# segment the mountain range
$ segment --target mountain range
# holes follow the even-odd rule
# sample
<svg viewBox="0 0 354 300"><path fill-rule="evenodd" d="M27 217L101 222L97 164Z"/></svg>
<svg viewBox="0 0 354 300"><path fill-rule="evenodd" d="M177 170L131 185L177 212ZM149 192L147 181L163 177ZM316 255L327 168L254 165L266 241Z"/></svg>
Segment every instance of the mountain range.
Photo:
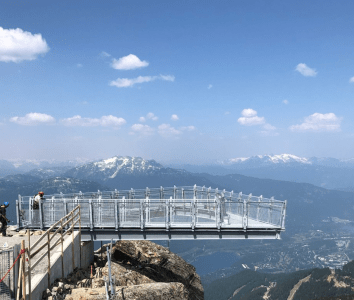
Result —
<svg viewBox="0 0 354 300"><path fill-rule="evenodd" d="M216 299L221 300L272 300L285 299L300 300L341 299L354 299L354 265L354 261L344 265L342 270L332 270L328 268L303 270L286 274L269 274L248 270L243 271L230 277L217 280L208 286L205 290L205 300L212 300Z"/></svg>
<svg viewBox="0 0 354 300"><path fill-rule="evenodd" d="M331 158L319 158L315 157L309 158L300 157L289 154L282 154L280 155L261 155L244 158L235 158L217 162L209 165L195 165L175 164L169 166L181 168L194 173L207 173L217 175L240 174L253 177L289 181L301 183L308 183L329 189L334 189L346 191L354 191L354 183L352 179L354 176L354 159L342 160Z"/></svg>
<svg viewBox="0 0 354 300"><path fill-rule="evenodd" d="M53 166L49 168L38 168L22 174L9 175L0 179L0 198L2 202L8 200L13 204L18 194L25 195L33 195L42 189L46 194L63 192L67 193L71 192L154 187L180 185L198 185L230 190L268 197L274 196L278 200L288 200L288 204L286 220L286 230L282 235L282 241L187 241L171 242L171 250L179 254L190 263L200 266L205 259L212 258L216 270L210 268L210 273L202 275L203 284L209 285L216 279L234 275L244 269L243 264L253 268L257 267L260 271L273 273L280 272L287 272L317 267L341 267L354 257L354 249L347 246L354 242L354 224L352 220L354 208L354 193L335 190L329 190L312 184L270 179L258 178L238 174L216 175L205 173L192 173L188 171L164 166L152 160L146 160L136 157L122 157L118 156L73 167L67 166ZM227 267L221 267L220 252L225 253L231 253L237 259L226 262ZM10 220L16 220L14 212L15 205L11 205L9 209L9 216ZM272 164L278 166L287 164L282 162ZM304 162L301 166L314 166Z"/></svg>

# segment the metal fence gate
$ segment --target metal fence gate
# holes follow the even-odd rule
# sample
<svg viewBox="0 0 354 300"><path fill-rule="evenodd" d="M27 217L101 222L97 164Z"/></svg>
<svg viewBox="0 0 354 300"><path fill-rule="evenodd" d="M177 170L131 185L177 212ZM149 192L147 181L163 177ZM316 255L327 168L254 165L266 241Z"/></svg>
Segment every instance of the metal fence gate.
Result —
<svg viewBox="0 0 354 300"><path fill-rule="evenodd" d="M0 284L0 300L10 300L15 298L14 292L15 292L17 269L18 266L13 267ZM0 248L0 280L2 279L14 263L14 259L18 256L19 247L16 245L15 247L7 248Z"/></svg>

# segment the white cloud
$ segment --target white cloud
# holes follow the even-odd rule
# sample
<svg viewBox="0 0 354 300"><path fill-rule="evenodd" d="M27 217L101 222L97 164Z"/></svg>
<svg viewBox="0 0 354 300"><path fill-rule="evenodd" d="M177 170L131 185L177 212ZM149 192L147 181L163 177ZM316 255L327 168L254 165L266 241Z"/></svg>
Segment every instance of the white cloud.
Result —
<svg viewBox="0 0 354 300"><path fill-rule="evenodd" d="M289 101L286 99L282 101L282 103L287 105L288 103L289 105Z"/></svg>
<svg viewBox="0 0 354 300"><path fill-rule="evenodd" d="M150 64L146 61L141 61L137 56L133 54L129 54L129 55L122 57L117 60L118 59L113 59L111 66L115 69L122 70L130 70L145 67L149 65Z"/></svg>
<svg viewBox="0 0 354 300"><path fill-rule="evenodd" d="M79 115L77 115L70 118L62 119L61 121L63 125L68 126L76 126L91 127L98 126L109 127L118 128L125 124L126 123L125 119L116 117L112 115L104 116L100 118L83 118Z"/></svg>
<svg viewBox="0 0 354 300"><path fill-rule="evenodd" d="M264 124L263 128L268 131L271 131L276 130L276 127L271 125L267 123L265 124Z"/></svg>
<svg viewBox="0 0 354 300"><path fill-rule="evenodd" d="M132 125L130 134L134 134L136 133L142 135L150 135L154 134L154 129L147 125L141 124L135 124L133 125Z"/></svg>
<svg viewBox="0 0 354 300"><path fill-rule="evenodd" d="M322 113L315 113L311 115L307 117L306 117L303 123L298 125L294 125L289 128L292 131L339 131L340 129L340 125L342 118L337 117L334 113L320 114Z"/></svg>
<svg viewBox="0 0 354 300"><path fill-rule="evenodd" d="M104 51L103 51L98 55L102 58L106 58L112 56L110 54Z"/></svg>
<svg viewBox="0 0 354 300"><path fill-rule="evenodd" d="M309 76L313 77L317 75L317 71L316 70L309 67L305 64L303 63L301 63L297 65L295 70L302 74L302 75L307 77Z"/></svg>
<svg viewBox="0 0 354 300"><path fill-rule="evenodd" d="M141 83L153 81L158 79L159 80L172 81L172 83L175 79L175 77L170 75L161 75L157 76L140 76L136 78L128 79L130 78L118 78L117 80L113 81L110 82L110 86L115 86L119 88L128 87L130 87L138 83Z"/></svg>
<svg viewBox="0 0 354 300"><path fill-rule="evenodd" d="M176 78L172 75L161 75L161 74L158 76L153 76L157 78L154 79L159 79L167 81L169 81L173 82L175 79Z"/></svg>
<svg viewBox="0 0 354 300"><path fill-rule="evenodd" d="M174 114L171 116L171 120L176 121L180 120L179 119L178 115Z"/></svg>
<svg viewBox="0 0 354 300"><path fill-rule="evenodd" d="M245 109L241 112L242 116L238 120L238 121L241 125L250 126L259 125L263 125L264 130L260 132L261 134L265 136L273 135L277 135L279 134L275 132L276 128L276 127L269 124L265 122L265 118L264 117L260 117L257 115L257 111L254 110L250 108L246 109Z"/></svg>
<svg viewBox="0 0 354 300"><path fill-rule="evenodd" d="M158 118L154 113L150 112L144 117L145 116L143 116L139 118L139 121L142 123L147 122L145 121L150 120L157 121L158 119Z"/></svg>
<svg viewBox="0 0 354 300"><path fill-rule="evenodd" d="M195 126L183 126L185 127L181 127L180 130L187 131L192 131L196 130Z"/></svg>
<svg viewBox="0 0 354 300"><path fill-rule="evenodd" d="M265 121L264 117L261 117L257 116L257 111L254 110L249 108L250 109L245 109L241 112L242 116L242 117L239 118L238 121L241 125L251 126L256 125L261 125L265 123Z"/></svg>
<svg viewBox="0 0 354 300"><path fill-rule="evenodd" d="M277 136L280 134L277 132L272 130L270 131L264 130L266 131L260 131L260 134L263 136Z"/></svg>
<svg viewBox="0 0 354 300"><path fill-rule="evenodd" d="M83 67L83 65L79 63L77 65L78 69L79 68Z"/></svg>
<svg viewBox="0 0 354 300"><path fill-rule="evenodd" d="M153 114L155 113L149 112L146 116L146 118L154 121L158 120L158 117Z"/></svg>
<svg viewBox="0 0 354 300"><path fill-rule="evenodd" d="M181 131L176 129L169 124L162 124L158 126L158 132L161 136L166 137L175 137L181 134L182 133Z"/></svg>
<svg viewBox="0 0 354 300"><path fill-rule="evenodd" d="M211 84L210 84L208 85L208 89L210 89L214 86Z"/></svg>
<svg viewBox="0 0 354 300"><path fill-rule="evenodd" d="M55 122L55 118L47 114L37 113L29 113L22 117L16 116L11 118L10 121L21 125L31 125L48 124L52 124Z"/></svg>
<svg viewBox="0 0 354 300"><path fill-rule="evenodd" d="M350 83L354 83L354 77L351 77L349 81Z"/></svg>
<svg viewBox="0 0 354 300"><path fill-rule="evenodd" d="M41 34L33 34L29 32L24 31L20 28L14 29L5 29L0 26L0 61L7 62L13 62L17 63L26 60L32 60L36 59L38 55L47 53L50 49L45 40L43 39Z"/></svg>

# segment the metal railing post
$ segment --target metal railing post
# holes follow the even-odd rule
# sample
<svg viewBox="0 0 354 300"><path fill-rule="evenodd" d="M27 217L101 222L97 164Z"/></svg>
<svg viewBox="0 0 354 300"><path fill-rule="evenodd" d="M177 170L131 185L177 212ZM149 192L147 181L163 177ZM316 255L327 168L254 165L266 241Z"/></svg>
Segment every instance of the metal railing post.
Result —
<svg viewBox="0 0 354 300"><path fill-rule="evenodd" d="M257 213L256 219L257 221L259 220L260 208L261 203L263 199L263 198L262 194L260 197L258 197Z"/></svg>
<svg viewBox="0 0 354 300"><path fill-rule="evenodd" d="M126 200L124 195L122 199L123 200L123 204L122 215L122 222L126 222Z"/></svg>
<svg viewBox="0 0 354 300"><path fill-rule="evenodd" d="M118 231L119 229L119 210L118 206L119 204L118 199L114 199L114 204L115 220L115 230Z"/></svg>
<svg viewBox="0 0 354 300"><path fill-rule="evenodd" d="M145 216L144 210L145 212L144 207L144 199L140 199L140 223L141 231L143 231L145 226L145 218L144 214Z"/></svg>
<svg viewBox="0 0 354 300"><path fill-rule="evenodd" d="M146 223L150 223L150 201L148 196L146 196L145 203L145 211Z"/></svg>
<svg viewBox="0 0 354 300"><path fill-rule="evenodd" d="M243 228L245 231L247 228L248 216L247 201L245 198L243 201Z"/></svg>
<svg viewBox="0 0 354 300"><path fill-rule="evenodd" d="M111 252L112 250L108 245L107 250L107 255L108 265L108 269L109 275L108 273L109 278L109 282L111 290L111 297L114 296L115 292L113 285L113 281L111 273Z"/></svg>
<svg viewBox="0 0 354 300"><path fill-rule="evenodd" d="M237 198L238 202L237 209L237 214L241 215L242 213L243 215L243 208L240 204L242 203L242 192L240 192L238 196L238 200Z"/></svg>
<svg viewBox="0 0 354 300"><path fill-rule="evenodd" d="M160 188L160 199L164 199L164 190L162 186Z"/></svg>
<svg viewBox="0 0 354 300"><path fill-rule="evenodd" d="M196 226L196 199L194 196L191 204L192 208L192 230L194 230Z"/></svg>
<svg viewBox="0 0 354 300"><path fill-rule="evenodd" d="M39 206L40 222L40 227L42 231L44 227L43 224L43 202L40 198L39 202Z"/></svg>
<svg viewBox="0 0 354 300"><path fill-rule="evenodd" d="M170 228L170 202L167 198L165 201L166 211L166 230L167 232Z"/></svg>
<svg viewBox="0 0 354 300"><path fill-rule="evenodd" d="M98 210L99 214L99 226L102 226L102 197L100 192L98 189L98 200L99 212Z"/></svg>
<svg viewBox="0 0 354 300"><path fill-rule="evenodd" d="M21 216L22 206L22 197L19 193L18 197L19 205L19 212L20 212L19 216Z"/></svg>
<svg viewBox="0 0 354 300"><path fill-rule="evenodd" d="M282 213L281 228L284 229L285 229L285 218L286 214L287 200L285 200L283 205L282 208Z"/></svg>
<svg viewBox="0 0 354 300"><path fill-rule="evenodd" d="M273 213L273 207L274 197L271 197L270 199L270 203L268 213L268 219L269 217L268 222L269 224L273 224L270 222L272 221Z"/></svg>
<svg viewBox="0 0 354 300"><path fill-rule="evenodd" d="M90 227L90 231L93 231L94 224L93 223L93 206L92 199L90 199L89 202L89 215Z"/></svg>
<svg viewBox="0 0 354 300"><path fill-rule="evenodd" d="M21 220L20 215L19 200L16 200L16 210L17 226L18 231L21 225L20 224L20 221L21 223L20 218Z"/></svg>

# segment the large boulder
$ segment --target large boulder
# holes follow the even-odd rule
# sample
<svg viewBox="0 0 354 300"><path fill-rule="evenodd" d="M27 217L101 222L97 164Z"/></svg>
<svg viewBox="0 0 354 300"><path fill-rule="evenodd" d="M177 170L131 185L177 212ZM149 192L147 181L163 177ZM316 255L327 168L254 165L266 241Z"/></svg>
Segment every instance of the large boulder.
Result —
<svg viewBox="0 0 354 300"><path fill-rule="evenodd" d="M179 295L187 298L163 298L163 294L157 298L143 298L146 299L179 299L200 300L204 299L204 290L199 276L196 272L194 267L186 262L179 256L171 252L166 248L149 241L118 241L113 245L112 254L112 260L111 273L115 276L117 288L127 286L133 289L140 285L139 289L144 290L148 286L152 287L155 283L181 283L186 291ZM162 285L160 284L156 286L158 290L164 286L168 287L169 291L172 289L177 288L182 291L180 285ZM102 270L103 275L108 275L108 266L106 265ZM125 299L144 299L142 298L130 298L125 295L126 288L124 288L124 295ZM103 253L105 247L96 252ZM133 293L132 289L129 293Z"/></svg>

